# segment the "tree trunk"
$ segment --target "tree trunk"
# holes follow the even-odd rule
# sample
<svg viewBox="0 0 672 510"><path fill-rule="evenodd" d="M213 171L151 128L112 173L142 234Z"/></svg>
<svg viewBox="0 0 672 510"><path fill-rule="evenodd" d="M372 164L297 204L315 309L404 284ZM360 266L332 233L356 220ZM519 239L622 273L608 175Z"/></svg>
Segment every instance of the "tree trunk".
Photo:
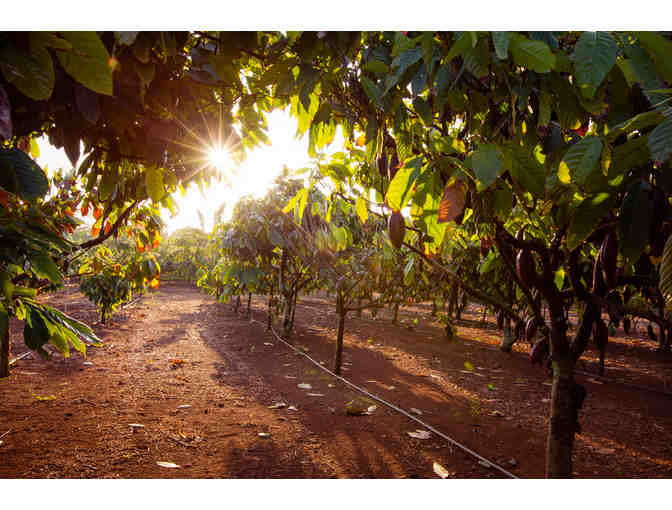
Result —
<svg viewBox="0 0 672 510"><path fill-rule="evenodd" d="M358 298L357 301L357 309L358 307L357 313L357 317L360 318L362 317L362 309L360 308L361 306L361 298Z"/></svg>
<svg viewBox="0 0 672 510"><path fill-rule="evenodd" d="M241 302L241 300L240 295L237 295L234 307L234 312L238 312Z"/></svg>
<svg viewBox="0 0 672 510"><path fill-rule="evenodd" d="M436 301L432 301L431 317L436 317L437 315L438 309Z"/></svg>
<svg viewBox="0 0 672 510"><path fill-rule="evenodd" d="M9 365L10 357L11 346L9 332L9 323L6 324L6 329L3 334L0 330L0 378L4 378L8 377L10 373L10 369ZM0 329L5 329L4 325L0 323Z"/></svg>
<svg viewBox="0 0 672 510"><path fill-rule="evenodd" d="M503 337L500 343L500 349L505 352L509 352L512 350L512 346L515 342L515 338L513 338L511 327L511 320L509 317L505 317L504 322L504 332Z"/></svg>
<svg viewBox="0 0 672 510"><path fill-rule="evenodd" d="M393 310L393 315L392 324L397 324L398 317L399 303L400 302L395 302Z"/></svg>
<svg viewBox="0 0 672 510"><path fill-rule="evenodd" d="M251 302L252 294L250 293L248 293L247 313L248 318L251 318Z"/></svg>
<svg viewBox="0 0 672 510"><path fill-rule="evenodd" d="M268 298L268 302L267 321L267 329L269 332L272 328L272 318L273 312L272 308L273 300L273 294L271 293Z"/></svg>
<svg viewBox="0 0 672 510"><path fill-rule="evenodd" d="M343 345L343 341L344 327L347 310L345 309L343 297L337 294L337 313L339 318L338 327L336 347L334 359L334 373L341 376L341 369Z"/></svg>
<svg viewBox="0 0 672 510"><path fill-rule="evenodd" d="M485 322L487 318L487 308L484 304L483 306L483 314L482 321L480 322Z"/></svg>
<svg viewBox="0 0 672 510"><path fill-rule="evenodd" d="M292 309L291 323L291 327L292 329L294 324L295 318L296 307L298 296L298 291L294 292L294 293Z"/></svg>
<svg viewBox="0 0 672 510"><path fill-rule="evenodd" d="M578 385L574 382L573 369L573 361L568 353L563 356L553 354L553 378L549 432L547 442L546 467L546 478L571 478L573 472L572 455L574 436L577 430L577 411L576 390Z"/></svg>

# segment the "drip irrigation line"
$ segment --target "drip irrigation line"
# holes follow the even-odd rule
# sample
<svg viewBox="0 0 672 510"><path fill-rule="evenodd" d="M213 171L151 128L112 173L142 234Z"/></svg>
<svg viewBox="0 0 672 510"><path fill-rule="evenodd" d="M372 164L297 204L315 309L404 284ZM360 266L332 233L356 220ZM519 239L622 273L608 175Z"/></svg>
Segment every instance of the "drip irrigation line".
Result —
<svg viewBox="0 0 672 510"><path fill-rule="evenodd" d="M306 354L284 340L275 331L272 326L270 329L273 334L278 340L297 353L305 357L319 368L357 391L390 408L400 413L410 419L418 423L428 430L476 458L487 465L487 467L492 467L498 470L505 475L513 479L519 478L497 464L485 458L469 448L428 424L399 407L373 394L342 377L334 373ZM250 322L257 322L263 326L263 323L252 318Z"/></svg>

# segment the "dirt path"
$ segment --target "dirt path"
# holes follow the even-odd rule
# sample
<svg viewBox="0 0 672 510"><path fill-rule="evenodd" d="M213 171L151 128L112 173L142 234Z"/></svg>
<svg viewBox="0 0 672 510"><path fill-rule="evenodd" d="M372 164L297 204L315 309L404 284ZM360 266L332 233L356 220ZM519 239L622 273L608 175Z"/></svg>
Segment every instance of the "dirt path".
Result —
<svg viewBox="0 0 672 510"><path fill-rule="evenodd" d="M420 426L380 404L370 416L346 416L345 403L360 396L281 344L258 322L251 322L188 285L162 285L161 290L115 316L116 325L95 327L106 347L91 350L87 364L78 354L67 360L24 359L17 363L9 380L0 381L0 435L10 430L0 446L0 478L67 477L204 478L435 477L431 464L438 462L457 478L502 476L434 435L425 441L406 435ZM522 351L509 356L489 350L496 341L487 329L460 328L461 341L446 345L438 328L425 321L412 330L379 321L352 318L347 325L344 376L406 410L417 409L422 419L521 477L542 477L549 382L545 372L530 366ZM601 384L596 379L585 381L590 393L582 420L584 435L577 440L576 471L579 477L669 477L672 473L672 407L669 395ZM330 367L336 321L327 303L318 299L301 299L293 343ZM91 323L95 321L95 310L73 290L53 297L72 314ZM253 317L264 320L265 302L255 298ZM24 351L18 330L13 330L17 354ZM176 463L180 469L159 467L157 461ZM282 402L286 407L268 408Z"/></svg>

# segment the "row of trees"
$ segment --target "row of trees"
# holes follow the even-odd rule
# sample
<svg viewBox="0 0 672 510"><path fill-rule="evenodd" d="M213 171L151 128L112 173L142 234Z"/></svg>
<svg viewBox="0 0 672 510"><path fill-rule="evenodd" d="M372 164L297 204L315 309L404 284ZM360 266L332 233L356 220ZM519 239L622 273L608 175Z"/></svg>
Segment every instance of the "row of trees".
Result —
<svg viewBox="0 0 672 510"><path fill-rule="evenodd" d="M669 346L670 322L664 305L672 283L669 158L672 150L670 34L653 32L373 32L48 32L0 34L0 201L0 263L5 300L0 311L0 327L10 314L26 320L26 344L34 345L32 314L51 327L39 340L58 338L58 321L41 309L27 283L44 279L58 284L73 258L130 225L131 236L152 238L152 225L141 220L143 208L174 208L170 193L193 182L206 182L215 172L203 162L210 145L224 140L239 158L247 148L266 142L265 114L275 108L289 107L314 157L342 130L346 143L342 152L321 163L309 186L325 177L335 191L313 211L312 189L300 190L293 203L299 219L321 217L337 252L346 253L361 224L332 224L330 214L342 208L394 218L390 241L415 255L406 276L424 264L455 286L519 324L517 302L522 301L536 320L551 357L554 374L547 456L547 476L572 476L571 452L584 390L574 380L573 369L591 337L603 338L602 310L616 317L643 317L658 325L662 348ZM44 133L76 163L83 144L85 157L71 178L81 187L81 204L97 213L95 238L78 245L65 241L72 204L47 193L51 184L29 156L35 137ZM454 270L451 247L475 236L485 249L477 264L509 276L497 286L478 287ZM297 253L297 265L280 255L280 273L305 278L319 252L292 247L307 228L289 229L279 214L276 228L289 230L282 253ZM285 303L285 319L291 319L291 299L300 285L283 276L276 291ZM581 311L579 328L569 336L567 310L572 305ZM334 290L349 289L335 260L331 267ZM363 238L380 258L386 251L372 236ZM8 344L7 328L2 326L0 366ZM548 307L550 320L542 321L539 299ZM633 295L644 296L639 302L624 299Z"/></svg>

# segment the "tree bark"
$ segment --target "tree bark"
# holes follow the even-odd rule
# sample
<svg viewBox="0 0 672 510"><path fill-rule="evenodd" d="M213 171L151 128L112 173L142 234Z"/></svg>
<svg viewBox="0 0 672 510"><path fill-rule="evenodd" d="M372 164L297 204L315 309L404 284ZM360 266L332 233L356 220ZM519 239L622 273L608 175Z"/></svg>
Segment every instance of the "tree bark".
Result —
<svg viewBox="0 0 672 510"><path fill-rule="evenodd" d="M576 385L573 374L573 362L568 353L563 356L554 355L553 364L553 380L551 404L551 412L547 442L546 473L546 478L572 478L573 468L572 455L573 445L577 424L577 403L574 396Z"/></svg>
<svg viewBox="0 0 672 510"><path fill-rule="evenodd" d="M251 302L252 294L250 293L248 293L247 313L248 318L251 318Z"/></svg>
<svg viewBox="0 0 672 510"><path fill-rule="evenodd" d="M338 327L336 347L334 359L334 373L341 376L341 369L343 345L344 324L347 312L344 305L344 298L337 293L337 313L339 318Z"/></svg>
<svg viewBox="0 0 672 510"><path fill-rule="evenodd" d="M398 317L399 303L400 302L395 302L393 310L393 315L392 324L397 324Z"/></svg>
<svg viewBox="0 0 672 510"><path fill-rule="evenodd" d="M271 293L268 298L268 302L267 321L267 330L270 331L272 327L272 316L273 312L272 310L273 298L273 294Z"/></svg>
<svg viewBox="0 0 672 510"><path fill-rule="evenodd" d="M11 342L9 334L9 329L8 324L5 333L1 333L0 344L0 378L4 378L9 377L10 373L9 361L10 361Z"/></svg>

